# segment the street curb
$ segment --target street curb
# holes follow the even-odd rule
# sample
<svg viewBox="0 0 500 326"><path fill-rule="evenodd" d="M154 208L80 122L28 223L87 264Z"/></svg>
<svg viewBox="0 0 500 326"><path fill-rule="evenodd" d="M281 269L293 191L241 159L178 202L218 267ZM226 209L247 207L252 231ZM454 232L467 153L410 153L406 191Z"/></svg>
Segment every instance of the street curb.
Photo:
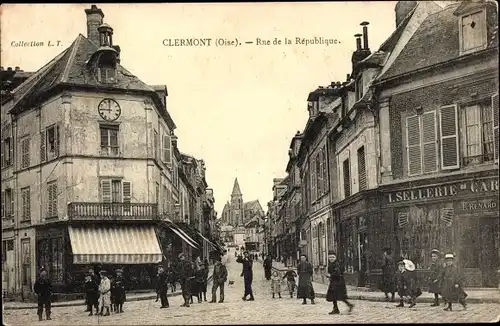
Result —
<svg viewBox="0 0 500 326"><path fill-rule="evenodd" d="M61 303L59 304L55 303L50 306L52 307L65 307L82 306L86 305L84 300L81 301L68 303ZM156 299L157 295L152 293L153 294L141 297L137 297L127 298L126 302L142 301ZM37 309L37 305L32 305L34 306L3 307L3 310L20 310L33 309ZM177 292L167 294L167 297L179 296L182 293L179 291L175 291Z"/></svg>

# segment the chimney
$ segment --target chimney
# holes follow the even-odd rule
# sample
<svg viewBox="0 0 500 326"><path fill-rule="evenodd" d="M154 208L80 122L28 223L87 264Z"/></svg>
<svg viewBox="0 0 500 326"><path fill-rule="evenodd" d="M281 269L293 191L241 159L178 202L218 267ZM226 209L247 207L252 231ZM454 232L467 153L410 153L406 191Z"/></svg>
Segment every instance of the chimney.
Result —
<svg viewBox="0 0 500 326"><path fill-rule="evenodd" d="M363 26L363 50L365 50L369 51L368 38L368 30L367 25L369 25L369 22L364 21L359 25Z"/></svg>
<svg viewBox="0 0 500 326"><path fill-rule="evenodd" d="M98 46L100 45L100 38L98 30L98 27L103 24L104 15L101 9L100 9L95 5L91 5L91 9L84 9L87 17L87 38L91 41Z"/></svg>
<svg viewBox="0 0 500 326"><path fill-rule="evenodd" d="M396 27L398 27L404 19L413 9L416 5L418 1L398 1L395 7L395 12L396 18L395 16L396 22Z"/></svg>
<svg viewBox="0 0 500 326"><path fill-rule="evenodd" d="M356 34L354 35L356 39L356 51L361 51L362 47L361 49L361 38L362 34Z"/></svg>
<svg viewBox="0 0 500 326"><path fill-rule="evenodd" d="M351 77L350 74L347 74L346 77L346 81L349 82Z"/></svg>
<svg viewBox="0 0 500 326"><path fill-rule="evenodd" d="M18 66L16 66L15 69L16 73L18 71L20 71L20 67Z"/></svg>

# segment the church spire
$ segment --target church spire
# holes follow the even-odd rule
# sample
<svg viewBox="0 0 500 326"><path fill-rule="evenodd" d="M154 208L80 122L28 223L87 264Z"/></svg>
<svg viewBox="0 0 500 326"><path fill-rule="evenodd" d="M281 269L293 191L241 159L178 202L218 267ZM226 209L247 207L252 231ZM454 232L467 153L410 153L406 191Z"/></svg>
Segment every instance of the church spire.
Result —
<svg viewBox="0 0 500 326"><path fill-rule="evenodd" d="M235 178L234 184L231 196L233 197L236 196L240 196L242 195L237 178Z"/></svg>

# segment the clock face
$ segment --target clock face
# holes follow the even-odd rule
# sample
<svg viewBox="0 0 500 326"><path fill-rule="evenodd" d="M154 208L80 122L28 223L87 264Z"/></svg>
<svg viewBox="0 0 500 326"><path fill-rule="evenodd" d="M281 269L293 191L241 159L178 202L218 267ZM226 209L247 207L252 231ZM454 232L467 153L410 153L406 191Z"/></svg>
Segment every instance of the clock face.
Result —
<svg viewBox="0 0 500 326"><path fill-rule="evenodd" d="M98 107L98 111L101 117L105 120L109 121L113 121L119 118L121 114L121 109L117 102L115 100L109 99L105 99L100 102L100 103Z"/></svg>

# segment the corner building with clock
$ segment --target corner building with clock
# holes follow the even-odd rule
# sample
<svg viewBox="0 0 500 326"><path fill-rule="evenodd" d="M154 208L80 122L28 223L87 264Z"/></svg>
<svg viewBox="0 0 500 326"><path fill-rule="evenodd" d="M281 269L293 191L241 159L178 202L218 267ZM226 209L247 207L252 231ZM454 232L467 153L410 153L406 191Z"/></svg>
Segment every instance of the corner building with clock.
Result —
<svg viewBox="0 0 500 326"><path fill-rule="evenodd" d="M113 273L116 268L122 268L131 288L139 288L156 275L156 265L166 257L158 234L158 220L171 221L179 201L179 170L177 164L182 164L173 131L176 127L167 109L167 86L149 86L124 68L120 62L120 47L113 44L113 29L103 21L104 13L94 5L85 11L87 16L87 37L79 34L70 46L33 74L14 90L2 106L2 139L10 137L9 149L2 141L2 237L7 266L3 272L8 283L8 291L28 295L42 266L48 271L55 293L80 292L84 274L90 266L96 269L103 268ZM181 250L196 246L196 241L186 232L176 229Z"/></svg>

